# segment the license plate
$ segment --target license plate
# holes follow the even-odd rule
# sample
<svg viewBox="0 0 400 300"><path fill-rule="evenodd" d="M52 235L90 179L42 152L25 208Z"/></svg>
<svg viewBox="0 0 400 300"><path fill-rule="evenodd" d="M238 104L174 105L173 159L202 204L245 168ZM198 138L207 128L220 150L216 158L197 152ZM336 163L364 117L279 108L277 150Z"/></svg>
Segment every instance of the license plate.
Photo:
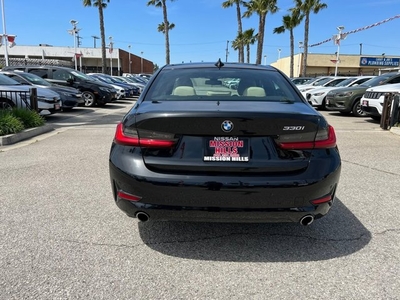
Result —
<svg viewBox="0 0 400 300"><path fill-rule="evenodd" d="M54 107L55 110L60 110L61 106L60 108L60 104L55 104Z"/></svg>
<svg viewBox="0 0 400 300"><path fill-rule="evenodd" d="M231 137L213 137L211 138L206 138L205 143L203 161L209 161L232 162L249 162L249 141L247 138Z"/></svg>
<svg viewBox="0 0 400 300"><path fill-rule="evenodd" d="M362 106L368 107L369 105L369 104L368 100L363 100L362 102Z"/></svg>

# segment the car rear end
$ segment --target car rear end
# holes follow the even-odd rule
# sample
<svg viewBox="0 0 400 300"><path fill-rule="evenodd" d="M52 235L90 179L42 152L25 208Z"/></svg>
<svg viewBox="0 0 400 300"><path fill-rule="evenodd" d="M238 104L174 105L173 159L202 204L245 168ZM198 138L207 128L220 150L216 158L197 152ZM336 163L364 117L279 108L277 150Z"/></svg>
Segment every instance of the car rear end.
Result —
<svg viewBox="0 0 400 300"><path fill-rule="evenodd" d="M163 80L176 73L166 71L157 75L138 102L117 127L110 153L110 175L115 202L127 215L141 219L234 222L301 222L308 223L325 215L332 205L340 173L340 159L334 130L323 117L305 102L285 77L273 69L261 71L256 67L257 72L246 68L243 75L265 74L264 84L276 80L280 90L264 86L267 95L257 93L244 96L237 91L226 87L205 91L202 86L195 87L196 95L187 96L171 95ZM243 70L232 67L222 76L233 79ZM167 96L160 92L161 87L168 90ZM214 75L214 69L207 67L206 71Z"/></svg>

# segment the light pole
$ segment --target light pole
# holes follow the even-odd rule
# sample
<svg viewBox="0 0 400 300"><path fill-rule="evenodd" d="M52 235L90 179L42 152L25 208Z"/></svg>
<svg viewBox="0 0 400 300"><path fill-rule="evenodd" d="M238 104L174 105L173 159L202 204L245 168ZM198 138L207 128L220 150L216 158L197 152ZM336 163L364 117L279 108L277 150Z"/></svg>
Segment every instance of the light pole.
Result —
<svg viewBox="0 0 400 300"><path fill-rule="evenodd" d="M267 55L264 55L264 65L267 65Z"/></svg>
<svg viewBox="0 0 400 300"><path fill-rule="evenodd" d="M1 38L0 43L4 36L4 40L5 56L5 63L7 67L9 65L8 54L7 44L8 40L7 37L6 28L5 17L4 4L3 0L1 0L2 11L3 29L3 34Z"/></svg>
<svg viewBox="0 0 400 300"><path fill-rule="evenodd" d="M298 77L300 77L300 63L302 59L302 54L301 49L304 48L303 43L304 42L299 41L298 43L300 55L299 54L298 65Z"/></svg>
<svg viewBox="0 0 400 300"><path fill-rule="evenodd" d="M74 41L74 56L75 70L77 70L77 55L76 57L77 51L76 34L76 33L80 30L76 28L76 26L78 23L78 21L74 20L70 20L71 25L73 26L72 33Z"/></svg>
<svg viewBox="0 0 400 300"><path fill-rule="evenodd" d="M141 51L141 73L143 73L143 51Z"/></svg>
<svg viewBox="0 0 400 300"><path fill-rule="evenodd" d="M112 57L113 47L113 38L111 35L109 38L110 42L109 46L110 60L110 74L112 77L113 73Z"/></svg>
<svg viewBox="0 0 400 300"><path fill-rule="evenodd" d="M229 51L228 50L229 40L227 40L226 49L226 63L228 60Z"/></svg>
<svg viewBox="0 0 400 300"><path fill-rule="evenodd" d="M281 53L281 49L278 49L278 61L280 59Z"/></svg>
<svg viewBox="0 0 400 300"><path fill-rule="evenodd" d="M129 59L129 74L131 74L131 52L130 54L131 49L131 45L128 45L129 53L128 51Z"/></svg>
<svg viewBox="0 0 400 300"><path fill-rule="evenodd" d="M337 46L336 60L335 69L335 76L337 76L338 70L339 59L340 45L340 40L344 39L345 38L342 34L343 29L344 31L344 26L337 26L338 34L334 40L334 41Z"/></svg>

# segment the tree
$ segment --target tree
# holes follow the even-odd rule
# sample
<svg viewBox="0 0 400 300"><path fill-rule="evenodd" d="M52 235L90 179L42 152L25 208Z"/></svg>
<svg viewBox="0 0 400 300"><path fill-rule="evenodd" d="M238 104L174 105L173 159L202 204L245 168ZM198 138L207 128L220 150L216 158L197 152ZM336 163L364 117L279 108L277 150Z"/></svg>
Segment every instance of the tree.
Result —
<svg viewBox="0 0 400 300"><path fill-rule="evenodd" d="M238 25L238 36L242 34L242 20L240 5L244 3L244 1L240 0L227 0L222 3L222 7L224 8L228 8L234 6L232 5L236 5L236 10ZM244 62L244 45L242 44L238 44L236 49L234 48L236 50L238 50L238 61L242 63Z"/></svg>
<svg viewBox="0 0 400 300"><path fill-rule="evenodd" d="M175 27L175 25L169 23L167 15L167 10L166 1L168 0L151 0L146 4L149 6L151 5L157 7L161 7L163 11L163 19L164 19L163 23L159 24L158 27L158 31L162 32L165 36L166 59L166 64L170 64L170 55L169 34L169 30ZM164 24L164 30L160 30L160 25ZM169 27L173 25L173 27L171 28ZM171 2L175 0L170 0Z"/></svg>
<svg viewBox="0 0 400 300"><path fill-rule="evenodd" d="M304 47L304 50L302 68L302 76L306 76L307 59L308 53L308 44L309 30L310 14L312 13L317 14L321 9L327 8L327 4L319 2L321 0L295 0L295 7L291 11L303 15L305 18L304 41L303 43Z"/></svg>
<svg viewBox="0 0 400 300"><path fill-rule="evenodd" d="M158 31L163 33L164 35L165 33L165 25L166 24L162 23L158 25ZM170 30L174 28L176 26L174 25L176 24L172 23L168 25L168 30Z"/></svg>
<svg viewBox="0 0 400 300"><path fill-rule="evenodd" d="M250 0L249 2L245 2L244 5L248 10L243 14L243 17L250 17L254 13L259 14L259 24L257 49L256 64L261 64L264 39L265 25L266 18L268 11L272 14L277 12L278 8L276 4L278 0Z"/></svg>
<svg viewBox="0 0 400 300"><path fill-rule="evenodd" d="M274 28L273 33L279 34L283 33L287 30L289 30L290 36L290 77L292 78L294 75L294 34L293 32L294 28L298 26L301 22L303 18L304 17L297 12L292 12L292 14L283 16L283 20L282 21L283 25L279 27Z"/></svg>
<svg viewBox="0 0 400 300"><path fill-rule="evenodd" d="M95 1L87 0L83 0L83 4L85 7L90 6L98 7L99 14L100 28L101 42L102 62L102 73L106 73L107 66L106 65L106 48L105 35L104 20L103 9L105 9L110 1L111 0L93 0Z"/></svg>

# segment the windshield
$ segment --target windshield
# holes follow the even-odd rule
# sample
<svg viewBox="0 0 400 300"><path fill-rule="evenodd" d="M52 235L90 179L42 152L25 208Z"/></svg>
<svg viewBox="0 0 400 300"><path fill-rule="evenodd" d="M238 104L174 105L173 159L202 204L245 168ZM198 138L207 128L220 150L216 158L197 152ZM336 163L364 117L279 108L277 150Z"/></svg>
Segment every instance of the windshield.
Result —
<svg viewBox="0 0 400 300"><path fill-rule="evenodd" d="M385 75L378 76L367 81L361 84L361 86L371 87L383 84L385 82L394 75L389 73L387 74L383 74Z"/></svg>
<svg viewBox="0 0 400 300"><path fill-rule="evenodd" d="M93 79L87 75L76 70L74 70L70 72L75 76L84 80L92 81Z"/></svg>
<svg viewBox="0 0 400 300"><path fill-rule="evenodd" d="M349 85L353 82L359 79L357 78L350 78L346 79L342 81L338 84L337 83L336 87L345 87Z"/></svg>
<svg viewBox="0 0 400 300"><path fill-rule="evenodd" d="M320 79L314 82L313 85L315 86L319 86L324 84L333 79L331 78L324 78Z"/></svg>
<svg viewBox="0 0 400 300"><path fill-rule="evenodd" d="M3 74L0 74L0 85L20 85L20 83L14 80Z"/></svg>
<svg viewBox="0 0 400 300"><path fill-rule="evenodd" d="M302 101L293 88L279 73L275 72L253 69L228 68L224 69L211 68L191 68L186 69L165 69L159 73L152 85L146 98L152 101L179 100L186 100L221 101L243 100L254 101L273 101L298 102ZM238 78L238 84L234 86L226 85L231 78Z"/></svg>
<svg viewBox="0 0 400 300"><path fill-rule="evenodd" d="M27 80L33 84L37 85L48 86L52 86L52 84L40 77L34 74L30 73L18 73L19 75Z"/></svg>

